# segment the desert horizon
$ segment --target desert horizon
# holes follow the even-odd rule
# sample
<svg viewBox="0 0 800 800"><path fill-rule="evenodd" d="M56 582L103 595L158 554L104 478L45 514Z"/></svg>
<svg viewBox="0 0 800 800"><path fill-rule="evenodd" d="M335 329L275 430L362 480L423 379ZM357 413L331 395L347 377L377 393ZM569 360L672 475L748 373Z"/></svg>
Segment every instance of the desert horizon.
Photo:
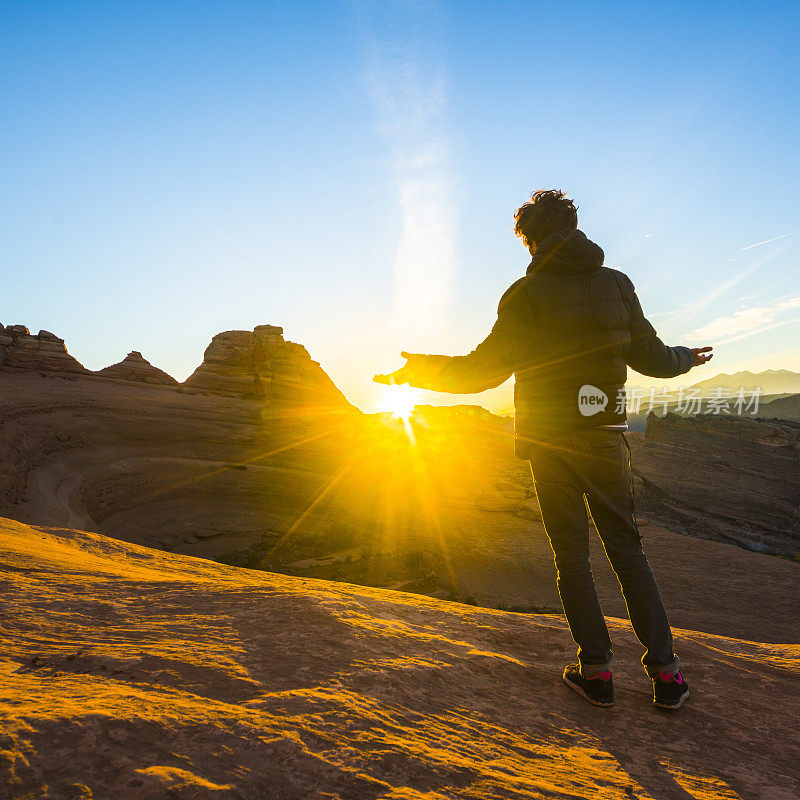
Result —
<svg viewBox="0 0 800 800"><path fill-rule="evenodd" d="M745 392L749 401L756 394L767 401L800 393L800 373L784 368L773 367L754 372L747 370L738 370L732 374L722 373L690 383L681 382L664 387L653 382L649 384L634 374L626 385L638 408L628 413L637 413L643 401L647 404L651 392L659 394L650 403L652 411L657 405L670 406L680 402L679 391L702 389L699 398L708 399L723 390L725 399L734 402L738 391ZM76 357L68 352L65 341L46 329L32 335L28 326L21 324L3 325L5 341L0 343L15 350L19 347L11 337L12 332L56 345L51 360L45 355L39 362L47 367L58 365L86 373L125 379L135 379L156 383L191 385L191 379L202 365L189 372L183 371L177 374L185 376L183 380L176 379L145 358L139 350L132 350L121 360L94 370L86 368ZM460 397L473 402L454 402L452 395L418 390L407 387L396 386L385 389L373 399L371 407L359 409L365 413L396 412L398 416L409 413L415 405L475 405L502 416L514 416L513 403L507 407L497 402L487 404L480 395ZM12 353L10 362L23 364L32 354ZM218 331L212 338L226 334L247 334L248 330ZM283 335L283 327L263 324L255 328L273 329ZM0 348L0 367L5 360L5 352ZM31 361L29 367L36 370L35 361Z"/></svg>

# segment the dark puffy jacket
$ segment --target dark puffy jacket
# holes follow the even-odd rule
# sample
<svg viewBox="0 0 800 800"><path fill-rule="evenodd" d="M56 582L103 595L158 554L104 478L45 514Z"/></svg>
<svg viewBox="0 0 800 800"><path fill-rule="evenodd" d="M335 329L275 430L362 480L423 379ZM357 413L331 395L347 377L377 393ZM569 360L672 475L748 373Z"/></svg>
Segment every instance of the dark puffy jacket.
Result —
<svg viewBox="0 0 800 800"><path fill-rule="evenodd" d="M630 279L621 272L603 266L604 252L579 230L550 235L538 246L525 276L513 284L500 299L497 321L488 337L470 355L454 357L429 355L419 364L419 379L411 382L423 388L454 393L471 393L493 388L515 374L515 449L520 458L528 458L527 443L579 428L625 423L624 389L628 365L641 374L667 379L688 371L693 363L689 348L665 346L644 315Z"/></svg>

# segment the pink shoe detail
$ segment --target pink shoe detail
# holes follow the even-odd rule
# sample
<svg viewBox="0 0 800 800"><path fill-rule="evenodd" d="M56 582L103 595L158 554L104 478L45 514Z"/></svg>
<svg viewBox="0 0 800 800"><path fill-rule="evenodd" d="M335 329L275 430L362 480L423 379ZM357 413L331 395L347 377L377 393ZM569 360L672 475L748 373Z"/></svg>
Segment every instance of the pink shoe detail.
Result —
<svg viewBox="0 0 800 800"><path fill-rule="evenodd" d="M606 671L600 672L594 675L587 678L588 680L592 680L599 679L607 682L607 681L611 680L612 674L610 671Z"/></svg>
<svg viewBox="0 0 800 800"><path fill-rule="evenodd" d="M683 683L683 679L681 673L680 672L676 673L659 673L658 678L664 682L669 682L674 681L679 685Z"/></svg>

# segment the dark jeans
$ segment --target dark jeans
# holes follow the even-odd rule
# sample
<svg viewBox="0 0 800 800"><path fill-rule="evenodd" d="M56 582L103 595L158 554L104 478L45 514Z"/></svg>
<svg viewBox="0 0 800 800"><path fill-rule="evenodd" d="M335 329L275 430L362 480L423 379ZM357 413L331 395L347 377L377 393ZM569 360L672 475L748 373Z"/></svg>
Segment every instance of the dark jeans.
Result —
<svg viewBox="0 0 800 800"><path fill-rule="evenodd" d="M608 670L612 656L610 637L598 600L589 561L589 524L587 505L608 557L621 585L632 625L639 640L646 648L642 661L649 675L678 671L670 627L657 584L643 549L634 513L629 447L622 432L596 428L564 434L532 444L531 466L543 521L555 555L559 591L572 636L578 646L578 657L585 676Z"/></svg>

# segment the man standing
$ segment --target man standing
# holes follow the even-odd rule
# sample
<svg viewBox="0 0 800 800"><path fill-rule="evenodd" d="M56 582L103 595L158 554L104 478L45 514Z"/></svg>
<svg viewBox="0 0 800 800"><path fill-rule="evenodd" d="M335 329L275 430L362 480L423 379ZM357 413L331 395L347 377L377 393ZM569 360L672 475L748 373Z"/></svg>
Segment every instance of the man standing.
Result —
<svg viewBox="0 0 800 800"><path fill-rule="evenodd" d="M597 596L589 561L587 506L621 585L634 631L646 650L642 662L653 683L655 705L677 710L689 696L688 684L679 671L671 630L654 575L643 550L634 512L624 393L628 365L643 375L664 378L677 376L712 359L711 348L667 347L643 314L632 282L622 272L603 266L604 251L577 229L577 213L573 201L557 190L540 190L515 212L515 231L533 256L525 276L513 284L500 299L497 321L488 337L470 354L456 357L402 353L408 363L392 374L375 376L375 380L452 393L472 393L494 388L515 374L515 452L530 463L543 521L554 552L559 592L573 638L578 646L578 664L567 666L563 678L566 684L596 706L614 705L610 638Z"/></svg>

